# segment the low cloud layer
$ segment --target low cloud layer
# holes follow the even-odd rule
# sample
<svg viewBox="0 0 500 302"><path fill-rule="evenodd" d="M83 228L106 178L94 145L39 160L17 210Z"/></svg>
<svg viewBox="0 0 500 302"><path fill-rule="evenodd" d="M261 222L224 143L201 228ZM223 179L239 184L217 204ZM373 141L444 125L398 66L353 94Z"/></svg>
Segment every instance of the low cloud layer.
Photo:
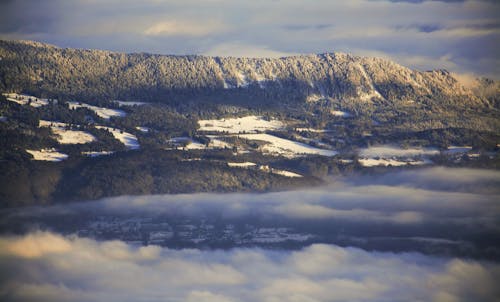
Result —
<svg viewBox="0 0 500 302"><path fill-rule="evenodd" d="M491 170L444 168L426 168L379 175L337 179L327 186L305 190L255 194L197 194L134 196L124 196L82 203L4 210L0 214L0 229L3 234L21 234L36 230L51 230L67 234L81 234L99 239L116 239L147 244L151 242L166 246L189 247L219 247L268 246L272 244L282 248L307 246L312 243L330 243L382 251L417 251L429 254L463 256L481 259L500 260L500 244L497 239L500 231L500 172Z"/></svg>
<svg viewBox="0 0 500 302"><path fill-rule="evenodd" d="M477 0L461 1L399 1L371 0L337 1L320 0L312 1L293 0L265 1L204 0L174 1L118 1L114 0L98 1L79 0L70 2L61 0L34 1L30 0L11 0L0 3L0 37L4 39L32 39L52 43L64 47L74 47L108 49L118 51L142 51L170 54L198 54L248 56L278 56L297 53L347 52L361 55L386 57L405 65L423 70L445 68L458 73L469 73L499 77L498 42L500 38L500 25L497 18L500 8L498 1Z"/></svg>
<svg viewBox="0 0 500 302"><path fill-rule="evenodd" d="M0 301L318 301L496 301L500 295L496 282L500 277L500 247L497 239L500 232L500 172L488 170L428 168L381 175L350 178L333 181L331 185L316 189L262 194L198 194L143 196L125 196L86 203L4 210L0 214Z"/></svg>
<svg viewBox="0 0 500 302"><path fill-rule="evenodd" d="M371 253L353 248L343 248L332 245L314 245L298 251L273 251L258 249L235 249L227 251L173 250L156 246L138 247L119 241L98 242L90 239L71 236L65 237L49 232L37 232L18 237L0 237L0 262L1 268L0 299L4 301L267 301L465 301L494 301L500 294L495 282L500 276L500 265L467 260L435 258L416 254Z"/></svg>

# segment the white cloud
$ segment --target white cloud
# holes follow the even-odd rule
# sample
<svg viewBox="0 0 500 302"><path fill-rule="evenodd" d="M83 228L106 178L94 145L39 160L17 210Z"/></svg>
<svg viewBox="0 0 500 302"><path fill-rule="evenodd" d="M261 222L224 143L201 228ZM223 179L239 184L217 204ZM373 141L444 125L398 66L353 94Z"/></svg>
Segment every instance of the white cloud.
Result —
<svg viewBox="0 0 500 302"><path fill-rule="evenodd" d="M20 237L1 237L2 243L8 247L16 242L29 241L31 246L38 246L47 238L55 238L71 248L57 254L39 247L42 252L38 258L28 258L14 249L3 250L0 256L3 281L0 285L0 298L12 301L170 301L383 301L391 300L406 301L441 301L442 297L456 301L494 301L499 292L494 283L500 276L500 266L495 263L487 263L457 259L436 258L415 254L372 253L352 248L343 248L331 245L314 245L299 251L270 251L258 249L236 249L225 251L175 250L154 247L158 252L156 257L145 259L141 256L140 248L122 243L113 243L115 249L126 252L131 257L118 257L105 251L111 247L109 242L102 242L76 237L65 237L50 233L39 232Z"/></svg>
<svg viewBox="0 0 500 302"><path fill-rule="evenodd" d="M319 53L337 51L359 54L366 53L381 53L412 68L427 69L447 68L455 72L498 76L500 63L497 57L498 50L499 28L497 15L500 5L497 1L382 1L359 0L355 1L305 1L301 0L279 1L229 1L225 0L155 1L73 1L70 6L66 1L56 0L37 3L25 0L16 0L2 3L4 13L0 30L0 37L19 39L33 38L67 47L100 48L123 51L146 51L170 54L190 54L197 53L234 56L254 56L273 57L291 53Z"/></svg>
<svg viewBox="0 0 500 302"><path fill-rule="evenodd" d="M199 21L177 20L171 20L167 21L161 21L152 25L144 31L144 34L152 36L173 36L177 35L192 36L204 36L208 35L222 32L226 30L226 28L222 23L213 21Z"/></svg>
<svg viewBox="0 0 500 302"><path fill-rule="evenodd" d="M205 55L214 56L223 56L244 57L267 58L275 58L296 55L298 53L277 51L265 46L254 45L237 42L230 42L228 43L222 43L214 46L204 53Z"/></svg>

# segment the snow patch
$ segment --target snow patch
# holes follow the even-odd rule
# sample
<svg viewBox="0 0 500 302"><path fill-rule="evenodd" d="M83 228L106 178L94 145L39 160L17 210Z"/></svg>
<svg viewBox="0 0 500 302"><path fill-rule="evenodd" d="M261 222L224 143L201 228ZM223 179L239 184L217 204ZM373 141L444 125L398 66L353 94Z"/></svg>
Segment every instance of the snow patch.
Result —
<svg viewBox="0 0 500 302"><path fill-rule="evenodd" d="M445 152L450 154L465 153L466 153L472 150L472 147L470 146L449 146Z"/></svg>
<svg viewBox="0 0 500 302"><path fill-rule="evenodd" d="M380 159L368 158L366 159L359 159L359 163L363 166L367 167L380 166L390 166L388 165L395 166L418 165L420 165L430 164L430 162L426 160L407 160L385 159Z"/></svg>
<svg viewBox="0 0 500 302"><path fill-rule="evenodd" d="M308 102L313 103L323 99L325 99L325 97L321 95L317 94L311 94L306 97L306 102Z"/></svg>
<svg viewBox="0 0 500 302"><path fill-rule="evenodd" d="M136 129L144 133L146 133L150 131L151 130L147 127L137 126Z"/></svg>
<svg viewBox="0 0 500 302"><path fill-rule="evenodd" d="M26 149L26 151L32 155L34 160L46 161L59 162L68 158L68 154L61 153L52 148L50 149L32 150Z"/></svg>
<svg viewBox="0 0 500 302"><path fill-rule="evenodd" d="M240 163L234 162L229 162L227 163L229 167L236 167L245 168L252 167L256 166L256 164L252 162L244 162Z"/></svg>
<svg viewBox="0 0 500 302"><path fill-rule="evenodd" d="M295 128L295 131L298 132L305 132L322 133L331 132L334 130L323 129L305 128Z"/></svg>
<svg viewBox="0 0 500 302"><path fill-rule="evenodd" d="M133 150L139 149L140 147L138 140L136 136L127 132L123 131L122 130L109 127L101 126L94 126L98 129L103 129L107 130L117 139L125 145L128 149Z"/></svg>
<svg viewBox="0 0 500 302"><path fill-rule="evenodd" d="M248 116L244 117L238 118L233 118L214 120L201 120L197 122L200 126L200 131L213 131L218 132L237 133L241 133L246 132L255 133L259 131L274 130L280 129L284 127L283 123L277 120L267 120L260 116Z"/></svg>
<svg viewBox="0 0 500 302"><path fill-rule="evenodd" d="M48 99L34 97L29 95L13 93L4 93L1 95L4 95L7 99L9 101L17 103L21 105L26 105L28 104L33 107L39 107L44 106L49 104L49 103Z"/></svg>
<svg viewBox="0 0 500 302"><path fill-rule="evenodd" d="M100 156L104 156L109 155L115 153L112 151L85 151L87 152L82 152L82 154L93 158L96 157Z"/></svg>
<svg viewBox="0 0 500 302"><path fill-rule="evenodd" d="M434 155L439 154L439 150L432 148L414 148L404 149L399 147L388 145L383 145L381 146L376 146L367 148L360 150L359 155L362 157L367 157L372 158L379 157L383 158L400 157L412 157L428 155Z"/></svg>
<svg viewBox="0 0 500 302"><path fill-rule="evenodd" d="M217 136L212 136L211 135L206 137L210 137L209 148L219 149L232 148L232 145L220 139L219 140Z"/></svg>
<svg viewBox="0 0 500 302"><path fill-rule="evenodd" d="M368 84L369 88L369 92L367 93L363 92L360 87L357 88L357 92L359 97L362 101L369 101L373 98L378 98L385 99L375 88L373 84L373 82L366 72L365 68L360 64L357 64L357 66L363 76Z"/></svg>
<svg viewBox="0 0 500 302"><path fill-rule="evenodd" d="M113 102L117 103L120 107L133 106L139 106L149 104L145 102L133 101L127 101L113 100L112 102Z"/></svg>
<svg viewBox="0 0 500 302"><path fill-rule="evenodd" d="M262 152L267 153L273 155L282 155L286 157L294 157L302 155L311 154L327 156L333 156L338 153L334 151L316 148L309 145L277 137L272 135L266 134L243 134L238 137L251 140L258 140L267 142L269 143L261 147Z"/></svg>
<svg viewBox="0 0 500 302"><path fill-rule="evenodd" d="M69 106L69 109L73 110L79 108L85 108L89 109L93 111L100 117L104 119L109 119L112 117L123 117L127 114L124 111L116 109L113 109L95 106L83 103L73 102L68 102Z"/></svg>
<svg viewBox="0 0 500 302"><path fill-rule="evenodd" d="M193 139L189 137L177 137L170 139L169 142L174 143L178 147L182 147L188 150L195 150L206 149L206 145Z"/></svg>
<svg viewBox="0 0 500 302"><path fill-rule="evenodd" d="M344 111L336 110L331 110L330 113L335 116L344 117L349 117L352 115L349 113Z"/></svg>
<svg viewBox="0 0 500 302"><path fill-rule="evenodd" d="M275 168L271 169L271 173L272 173L288 177L294 178L298 178L303 177L302 175L289 171L283 170L273 169Z"/></svg>
<svg viewBox="0 0 500 302"><path fill-rule="evenodd" d="M59 122L48 121L44 120L40 120L39 127L50 127L53 133L57 135L57 141L61 144L85 144L96 140L96 138L91 134L87 132L79 130L70 130L68 124Z"/></svg>

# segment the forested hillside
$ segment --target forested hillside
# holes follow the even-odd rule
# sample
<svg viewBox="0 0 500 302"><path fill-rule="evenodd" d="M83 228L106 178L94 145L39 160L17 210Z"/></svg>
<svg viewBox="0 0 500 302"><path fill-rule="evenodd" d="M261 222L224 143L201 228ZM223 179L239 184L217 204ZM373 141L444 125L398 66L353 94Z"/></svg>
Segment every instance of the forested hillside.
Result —
<svg viewBox="0 0 500 302"><path fill-rule="evenodd" d="M375 173L392 169L407 169L430 165L462 166L499 169L500 165L500 101L499 82L487 79L479 79L468 89L451 74L443 70L423 72L409 69L384 59L359 57L336 53L265 59L154 55L142 53L126 54L95 50L65 49L30 41L0 42L0 207L94 199L108 196L200 192L260 192L316 185L342 175Z"/></svg>
<svg viewBox="0 0 500 302"><path fill-rule="evenodd" d="M4 91L22 91L41 96L61 99L75 98L81 101L98 102L104 99L116 99L159 102L179 107L198 108L206 104L228 104L254 108L281 108L289 111L303 109L310 112L316 110L340 109L372 117L378 122L389 122L423 130L430 127L439 128L450 126L492 130L497 127L499 85L495 82L482 81L476 90L466 89L449 73L442 70L422 72L409 69L384 59L358 57L340 53L331 53L269 59L229 58L194 56L169 56L140 53L128 54L94 50L64 49L35 42L18 42L0 41L0 89Z"/></svg>

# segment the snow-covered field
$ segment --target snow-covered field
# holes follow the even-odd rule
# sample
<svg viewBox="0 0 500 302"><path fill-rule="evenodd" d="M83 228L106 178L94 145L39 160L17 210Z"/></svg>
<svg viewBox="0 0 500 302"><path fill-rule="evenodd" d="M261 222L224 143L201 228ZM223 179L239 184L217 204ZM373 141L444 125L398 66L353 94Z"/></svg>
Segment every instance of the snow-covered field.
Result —
<svg viewBox="0 0 500 302"><path fill-rule="evenodd" d="M128 149L132 150L139 149L140 147L138 140L136 136L127 132L123 131L122 130L109 127L101 126L94 126L98 129L104 129L110 131L113 136L125 145Z"/></svg>
<svg viewBox="0 0 500 302"><path fill-rule="evenodd" d="M185 148L187 150L192 150L207 149L206 145L199 142L189 137L175 137L170 139L170 142L176 145L179 147Z"/></svg>
<svg viewBox="0 0 500 302"><path fill-rule="evenodd" d="M256 165L255 163L251 162L229 162L227 163L229 167L238 167L242 168L255 167Z"/></svg>
<svg viewBox="0 0 500 302"><path fill-rule="evenodd" d="M247 132L254 133L262 131L271 130L277 130L281 129L285 126L281 121L275 120L266 120L260 116L245 116L247 117L235 118L231 118L216 120L201 120L197 122L200 126L200 131L211 131L233 133L233 134Z"/></svg>
<svg viewBox="0 0 500 302"><path fill-rule="evenodd" d="M470 146L449 146L446 151L446 153L453 154L462 153L466 153L472 150L472 147Z"/></svg>
<svg viewBox="0 0 500 302"><path fill-rule="evenodd" d="M290 171L284 170L273 169L275 168L271 169L271 173L272 173L288 177L296 178L297 177L304 177L301 175Z"/></svg>
<svg viewBox="0 0 500 302"><path fill-rule="evenodd" d="M360 156L359 163L363 166L369 167L378 166L388 166L423 165L433 163L424 157L427 156L439 154L439 150L432 148L412 148L404 149L396 146L388 145L383 145L381 146L375 146L363 149L360 150L359 155Z"/></svg>
<svg viewBox="0 0 500 302"><path fill-rule="evenodd" d="M120 107L125 106L139 106L147 104L146 102L132 101L127 101L113 100L113 102L117 102Z"/></svg>
<svg viewBox="0 0 500 302"><path fill-rule="evenodd" d="M57 139L60 144L83 144L91 142L97 140L94 136L87 132L79 130L72 130L68 129L69 125L65 123L49 121L44 120L40 120L39 127L50 127L53 133L57 135Z"/></svg>
<svg viewBox="0 0 500 302"><path fill-rule="evenodd" d="M322 129L306 128L295 128L295 131L300 132L306 132L321 133L332 132L333 130L326 129Z"/></svg>
<svg viewBox="0 0 500 302"><path fill-rule="evenodd" d="M232 145L222 140L217 136L211 135L206 136L210 138L209 147L209 148L220 149L228 148L232 148Z"/></svg>
<svg viewBox="0 0 500 302"><path fill-rule="evenodd" d="M33 160L49 161L58 162L68 158L68 154L61 153L52 148L52 149L31 150L27 149L25 150L33 156Z"/></svg>
<svg viewBox="0 0 500 302"><path fill-rule="evenodd" d="M351 116L350 113L343 111L335 110L331 110L330 113L335 116L344 117L349 117Z"/></svg>
<svg viewBox="0 0 500 302"><path fill-rule="evenodd" d="M39 107L44 106L49 104L48 99L37 98L33 96L21 94L13 93L3 93L4 96L10 101L15 102L22 105L26 105L28 104L33 107Z"/></svg>
<svg viewBox="0 0 500 302"><path fill-rule="evenodd" d="M333 156L337 154L337 152L330 150L316 148L309 145L277 137L272 135L266 134L260 133L262 134L242 134L238 137L251 140L258 140L267 142L269 143L261 147L261 151L268 154L275 155L282 155L286 157L294 157L308 154L328 156Z"/></svg>
<svg viewBox="0 0 500 302"><path fill-rule="evenodd" d="M431 162L424 160L409 160L403 161L405 160L387 159L379 159L369 158L367 159L359 159L359 163L363 166L367 167L380 166L390 166L388 165L395 166L417 165L423 165L428 164Z"/></svg>
<svg viewBox="0 0 500 302"><path fill-rule="evenodd" d="M87 152L82 152L82 154L91 157L95 157L109 155L115 153L111 151L89 151Z"/></svg>
<svg viewBox="0 0 500 302"><path fill-rule="evenodd" d="M390 145L383 145L381 146L375 146L363 149L360 150L359 155L360 157L369 158L373 158L378 157L382 158L403 157L412 157L430 155L434 155L439 154L439 150L432 148L413 148L405 149L398 147Z"/></svg>
<svg viewBox="0 0 500 302"><path fill-rule="evenodd" d="M112 117L123 117L127 114L124 111L116 109L113 109L95 106L83 103L75 102L68 102L69 106L69 108L73 110L79 108L87 108L93 111L100 117L106 119L108 119Z"/></svg>
<svg viewBox="0 0 500 302"><path fill-rule="evenodd" d="M272 168L266 165L262 165L264 166L259 166L259 170L288 177L303 177L302 175L289 171ZM248 168L253 168L257 167L257 164L252 162L229 162L227 163L229 167Z"/></svg>

